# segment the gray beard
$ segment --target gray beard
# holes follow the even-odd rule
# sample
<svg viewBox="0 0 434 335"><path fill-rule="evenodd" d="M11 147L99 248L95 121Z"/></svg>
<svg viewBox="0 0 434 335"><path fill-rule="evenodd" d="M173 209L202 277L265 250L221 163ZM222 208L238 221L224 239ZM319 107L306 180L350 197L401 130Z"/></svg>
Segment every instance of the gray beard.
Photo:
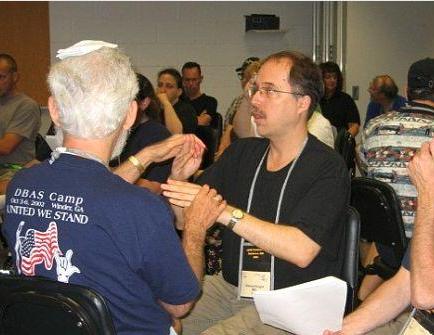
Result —
<svg viewBox="0 0 434 335"><path fill-rule="evenodd" d="M116 142L113 149L110 160L114 159L120 155L125 145L128 138L129 132L128 130L123 130L116 141ZM63 146L63 142L64 136L63 130L60 128L56 127L55 130L55 137L56 147L60 147Z"/></svg>
<svg viewBox="0 0 434 335"><path fill-rule="evenodd" d="M114 146L110 160L111 160L119 156L121 153L125 145L128 138L129 132L129 130L123 130L119 136Z"/></svg>

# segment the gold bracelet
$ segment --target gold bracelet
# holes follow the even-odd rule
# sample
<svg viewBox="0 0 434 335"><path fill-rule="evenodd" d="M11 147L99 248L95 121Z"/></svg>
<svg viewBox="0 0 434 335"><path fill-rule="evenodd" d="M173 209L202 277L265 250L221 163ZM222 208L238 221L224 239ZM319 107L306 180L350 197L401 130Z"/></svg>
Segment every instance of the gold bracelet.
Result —
<svg viewBox="0 0 434 335"><path fill-rule="evenodd" d="M130 155L132 156L129 156L128 161L130 162L136 167L140 174L143 174L145 170L145 167L134 155Z"/></svg>

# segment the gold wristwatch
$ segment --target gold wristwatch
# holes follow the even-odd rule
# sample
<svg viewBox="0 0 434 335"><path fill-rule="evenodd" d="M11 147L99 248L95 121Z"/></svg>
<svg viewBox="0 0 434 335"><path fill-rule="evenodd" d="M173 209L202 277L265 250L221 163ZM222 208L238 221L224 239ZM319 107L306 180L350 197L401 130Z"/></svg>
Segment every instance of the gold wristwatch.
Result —
<svg viewBox="0 0 434 335"><path fill-rule="evenodd" d="M231 214L231 217L226 227L230 230L232 231L235 225L244 217L244 213L242 210L238 209L234 209Z"/></svg>

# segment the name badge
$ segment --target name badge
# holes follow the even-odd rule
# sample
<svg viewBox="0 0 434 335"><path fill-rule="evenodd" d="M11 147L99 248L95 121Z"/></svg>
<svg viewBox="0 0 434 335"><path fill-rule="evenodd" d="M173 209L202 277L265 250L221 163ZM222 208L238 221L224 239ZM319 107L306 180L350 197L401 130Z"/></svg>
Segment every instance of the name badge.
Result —
<svg viewBox="0 0 434 335"><path fill-rule="evenodd" d="M401 331L399 335L427 335L434 334L434 317L432 312L426 311L422 311L417 309L413 309L405 325Z"/></svg>
<svg viewBox="0 0 434 335"><path fill-rule="evenodd" d="M271 291L271 255L259 248L247 242L242 244L242 254L240 258L240 282L238 286L238 294L240 298L251 299L253 298L253 293L257 291Z"/></svg>

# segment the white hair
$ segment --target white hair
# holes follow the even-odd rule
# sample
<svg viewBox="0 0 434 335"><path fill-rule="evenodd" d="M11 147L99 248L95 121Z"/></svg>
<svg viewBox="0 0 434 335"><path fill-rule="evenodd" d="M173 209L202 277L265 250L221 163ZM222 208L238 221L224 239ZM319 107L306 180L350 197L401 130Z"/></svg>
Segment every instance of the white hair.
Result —
<svg viewBox="0 0 434 335"><path fill-rule="evenodd" d="M48 76L48 82L52 96L59 111L60 128L66 133L81 138L88 139L105 138L119 128L125 117L131 102L135 99L138 89L136 76L128 57L117 49L104 47L98 50L82 56L68 58L53 65Z"/></svg>

